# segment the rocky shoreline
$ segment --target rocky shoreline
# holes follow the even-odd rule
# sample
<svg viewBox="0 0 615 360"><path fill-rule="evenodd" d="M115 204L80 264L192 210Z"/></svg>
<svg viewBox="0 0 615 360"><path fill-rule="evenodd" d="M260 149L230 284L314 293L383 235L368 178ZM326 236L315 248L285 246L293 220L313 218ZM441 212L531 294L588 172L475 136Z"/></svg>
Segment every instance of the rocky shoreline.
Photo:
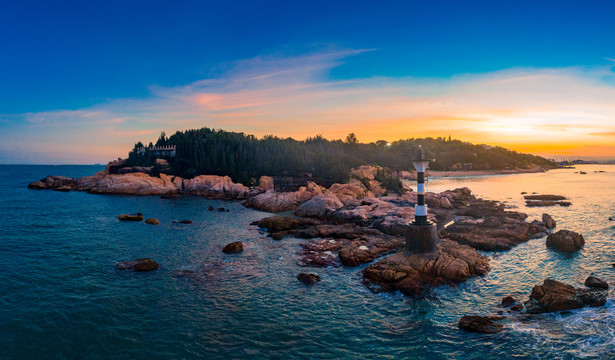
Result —
<svg viewBox="0 0 615 360"><path fill-rule="evenodd" d="M272 178L264 176L259 179L259 186L249 187L235 183L227 176L201 175L189 180L162 174L156 177L141 173L111 174L107 169L94 175L75 179L53 176L31 183L28 187L32 189L52 189L58 191L85 191L96 194L158 195L171 198L184 194L227 200L242 199L246 207L273 213L293 212L294 216L271 216L252 223L275 240L282 240L288 236L305 239L297 256L297 264L306 267L366 266L360 273L366 287L375 292L399 292L412 296L426 293L431 287L444 285L453 286L470 278L484 275L490 270L489 258L478 251L505 251L531 239L547 237L546 246L558 251L569 252L579 251L584 242L581 235L563 230L550 234L557 223L547 214L543 214L542 220L527 221L527 214L506 210L503 203L476 198L468 188L460 188L439 193L426 193L426 202L429 207L428 218L437 225L440 241L436 251L428 254L409 254L404 248L407 226L413 219L417 195L410 188L402 194L390 193L375 179L378 168L370 166L362 166L353 170L348 183L334 184L327 188L311 182L294 192L275 192ZM463 319L459 326L469 329L485 325L490 333L500 329L494 317L484 318L472 316ZM595 301L596 291L574 291L581 304L600 304L603 294ZM528 313L539 307L543 298L536 289L531 293L535 304L526 308ZM311 284L322 280L317 275L301 273L298 280ZM224 252L231 254L243 251L243 245L237 241L226 246ZM562 201L558 196L526 197L527 201ZM551 289L562 290L561 286L545 281L543 292L548 293Z"/></svg>

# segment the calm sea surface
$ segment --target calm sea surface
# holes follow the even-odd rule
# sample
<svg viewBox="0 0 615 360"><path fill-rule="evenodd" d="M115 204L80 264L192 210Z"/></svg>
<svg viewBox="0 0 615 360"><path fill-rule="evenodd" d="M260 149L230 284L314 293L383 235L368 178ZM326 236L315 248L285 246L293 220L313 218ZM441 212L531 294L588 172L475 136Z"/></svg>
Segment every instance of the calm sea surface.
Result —
<svg viewBox="0 0 615 360"><path fill-rule="evenodd" d="M494 335L471 334L458 329L456 323L463 314L494 314L503 295L526 300L533 286L550 277L579 287L591 272L615 285L615 222L607 219L615 215L615 166L587 166L535 174L465 178L430 178L427 190L438 191L466 186L485 198L503 201L536 219L545 211L554 216L559 228L581 232L587 241L583 250L570 256L546 250L544 238L529 241L491 260L492 271L485 277L470 280L456 288L436 288L428 298L413 299L397 294L373 294L362 285L359 271L363 268L307 269L296 266L296 253L300 248L298 239L271 240L248 224L270 214L244 208L240 202L222 202L193 197L171 200L149 197L110 196L27 190L26 184L50 174L72 176L91 175L102 167L90 166L0 166L0 359L107 359L244 358L411 359L502 359L514 357L521 359L615 358L615 305L610 298L605 307L536 316L529 320L507 321L505 331ZM573 204L570 208L524 208L522 191L566 195ZM150 256L161 264L161 268L148 274L115 270L114 262ZM159 226L117 221L116 215L138 212L161 221ZM324 281L308 288L296 280L295 275L306 270L319 274ZM224 255L220 249L231 241L243 241L246 249L238 255ZM206 211L209 206L229 208L230 212ZM173 220L193 219L190 225L172 224Z"/></svg>

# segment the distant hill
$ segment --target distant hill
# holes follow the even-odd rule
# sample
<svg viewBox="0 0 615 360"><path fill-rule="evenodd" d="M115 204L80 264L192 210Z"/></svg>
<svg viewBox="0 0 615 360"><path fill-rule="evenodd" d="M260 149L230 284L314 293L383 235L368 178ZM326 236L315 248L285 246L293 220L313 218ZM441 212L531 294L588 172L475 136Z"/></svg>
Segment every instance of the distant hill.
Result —
<svg viewBox="0 0 615 360"><path fill-rule="evenodd" d="M321 179L328 183L346 181L350 170L360 165L377 165L396 170L412 170L412 160L415 156L417 148L420 144L426 157L434 160L430 165L430 169L436 170L471 169L518 169L534 167L552 168L556 165L547 159L537 156L519 153L500 147L492 147L484 145L476 145L456 140L441 138L406 139L389 143L383 140L371 143L359 143L353 133L344 140L328 140L320 135L300 141L290 138L280 138L269 135L259 139L252 135L206 128L177 132L169 137L163 132L154 146L176 145L176 153L174 157L166 157L170 167L164 172L189 178L200 174L229 175L234 181L250 184L261 175L299 177L309 176ZM157 166L153 152L149 150L153 143L146 147L139 141L128 155L127 166Z"/></svg>

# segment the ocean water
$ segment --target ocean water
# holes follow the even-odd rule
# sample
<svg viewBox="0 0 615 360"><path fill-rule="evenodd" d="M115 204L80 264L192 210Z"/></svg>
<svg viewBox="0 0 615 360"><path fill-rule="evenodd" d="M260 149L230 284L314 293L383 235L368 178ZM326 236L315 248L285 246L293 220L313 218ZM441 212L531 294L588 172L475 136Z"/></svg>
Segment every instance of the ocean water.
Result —
<svg viewBox="0 0 615 360"><path fill-rule="evenodd" d="M236 358L257 359L500 359L504 358L533 359L615 358L615 308L612 298L602 308L587 308L566 313L513 317L505 322L505 331L494 335L466 333L456 327L458 319L465 314L493 314L500 310L497 305L503 296L510 295L525 301L534 285L549 277L580 287L591 272L615 285L615 222L607 219L615 214L615 166L582 166L539 174L429 179L428 190L437 191L464 186L487 198L505 201L510 206L539 219L544 210L556 219L559 228L581 232L587 241L584 250L569 256L546 249L544 238L532 240L491 259L491 273L453 288L436 288L425 298L415 299L398 294L373 294L361 284L360 268L301 269L296 263L300 239L271 240L248 224L270 214L247 209L239 202L223 202L193 197L171 200L149 197L112 196L28 190L26 184L50 174L72 176L89 175L102 168L93 166L0 166L0 359L232 359ZM566 195L574 205L569 207L525 208L521 191ZM154 272L138 273L116 270L115 262L149 256L162 265ZM117 221L116 215L137 212L161 220L158 226ZM323 281L309 288L295 279L296 274L307 271L319 274ZM224 255L220 248L232 241L244 241L245 250L241 254ZM172 224L173 220L193 219L193 225ZM229 212L206 211L209 206L229 208Z"/></svg>

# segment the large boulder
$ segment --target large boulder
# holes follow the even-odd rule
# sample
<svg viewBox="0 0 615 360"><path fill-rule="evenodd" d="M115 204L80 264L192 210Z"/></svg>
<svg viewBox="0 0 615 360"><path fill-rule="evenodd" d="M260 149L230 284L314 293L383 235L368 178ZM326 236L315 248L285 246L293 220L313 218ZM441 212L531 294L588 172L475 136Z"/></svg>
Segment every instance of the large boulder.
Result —
<svg viewBox="0 0 615 360"><path fill-rule="evenodd" d="M458 324L458 327L467 331L479 333L485 333L489 334L493 333L497 333L501 331L503 327L503 325L497 323L493 320L500 320L504 318L500 317L490 317L471 315L466 315L461 318Z"/></svg>
<svg viewBox="0 0 615 360"><path fill-rule="evenodd" d="M556 227L556 222L549 214L545 213L543 213L542 216L542 221L546 227L548 229L552 229Z"/></svg>
<svg viewBox="0 0 615 360"><path fill-rule="evenodd" d="M606 298L608 294L608 290L604 289L593 290L581 289L577 289L572 286L550 279L545 279L543 285L534 286L525 310L529 313L537 313L552 312L576 309L586 306L603 306L606 302Z"/></svg>
<svg viewBox="0 0 615 360"><path fill-rule="evenodd" d="M333 213L343 207L344 205L335 195L331 194L320 194L307 201L300 205L295 212L296 215L306 217L312 217L323 218Z"/></svg>
<svg viewBox="0 0 615 360"><path fill-rule="evenodd" d="M585 283L584 283L586 287L595 288L608 289L609 287L607 282L593 275L590 275L585 281Z"/></svg>
<svg viewBox="0 0 615 360"><path fill-rule="evenodd" d="M189 180L183 180L182 189L187 192L195 195L221 199L245 199L251 194L251 189L241 184L233 183L230 177L226 176L208 175L201 175Z"/></svg>
<svg viewBox="0 0 615 360"><path fill-rule="evenodd" d="M303 203L311 199L315 196L323 193L324 189L320 186L312 182L308 182L307 186L301 187L298 191L292 192L276 192L270 190L264 193L251 197L246 201L245 206L259 210L271 212L280 212L284 211L295 210Z"/></svg>
<svg viewBox="0 0 615 360"><path fill-rule="evenodd" d="M572 231L566 230L561 230L557 232L549 235L548 234L546 241L546 246L562 252L568 253L572 253L577 251L581 249L585 243L583 236L579 234Z"/></svg>
<svg viewBox="0 0 615 360"><path fill-rule="evenodd" d="M328 190L336 196L342 203L347 204L350 200L362 199L368 197L373 197L373 194L361 183L357 181L351 181L351 183L345 184L340 184L336 183L332 185Z"/></svg>
<svg viewBox="0 0 615 360"><path fill-rule="evenodd" d="M155 218L149 218L145 220L145 223L147 224L154 225L158 225L160 221Z"/></svg>
<svg viewBox="0 0 615 360"><path fill-rule="evenodd" d="M259 184L258 187L262 189L264 191L274 190L274 181L272 177L268 176L261 176L259 180Z"/></svg>

